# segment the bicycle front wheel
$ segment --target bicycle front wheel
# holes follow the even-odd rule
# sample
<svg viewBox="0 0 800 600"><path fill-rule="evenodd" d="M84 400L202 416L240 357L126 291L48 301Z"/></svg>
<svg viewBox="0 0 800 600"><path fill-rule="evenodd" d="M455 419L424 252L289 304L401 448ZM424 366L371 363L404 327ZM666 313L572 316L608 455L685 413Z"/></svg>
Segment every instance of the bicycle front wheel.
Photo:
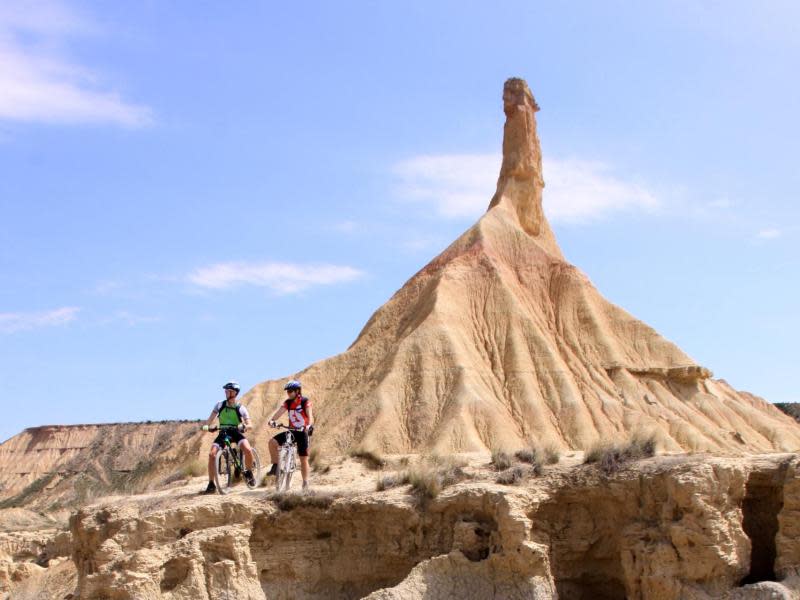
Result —
<svg viewBox="0 0 800 600"><path fill-rule="evenodd" d="M226 448L217 452L215 475L215 484L220 494L227 494L233 483L233 470L234 468L232 458Z"/></svg>
<svg viewBox="0 0 800 600"><path fill-rule="evenodd" d="M292 473L290 469L291 467L290 461L291 461L290 453L283 449L281 449L277 466L276 483L276 492L288 491Z"/></svg>

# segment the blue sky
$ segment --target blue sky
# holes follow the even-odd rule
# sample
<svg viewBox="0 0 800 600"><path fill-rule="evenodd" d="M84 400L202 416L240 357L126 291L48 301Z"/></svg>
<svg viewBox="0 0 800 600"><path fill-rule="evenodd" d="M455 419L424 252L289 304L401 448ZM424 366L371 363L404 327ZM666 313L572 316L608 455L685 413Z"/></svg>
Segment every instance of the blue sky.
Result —
<svg viewBox="0 0 800 600"><path fill-rule="evenodd" d="M545 207L566 257L585 271L605 296L647 322L729 383L775 401L800 401L789 377L797 363L798 315L800 103L800 10L795 3L694 2L602 3L353 2L242 6L205 2L10 2L0 4L0 392L6 411L0 439L37 424L206 417L227 378L238 378L247 389L262 380L286 375L347 348L373 311L411 276L481 215L494 192L502 133L501 85L508 76L526 77L542 109L538 116L545 161Z"/></svg>

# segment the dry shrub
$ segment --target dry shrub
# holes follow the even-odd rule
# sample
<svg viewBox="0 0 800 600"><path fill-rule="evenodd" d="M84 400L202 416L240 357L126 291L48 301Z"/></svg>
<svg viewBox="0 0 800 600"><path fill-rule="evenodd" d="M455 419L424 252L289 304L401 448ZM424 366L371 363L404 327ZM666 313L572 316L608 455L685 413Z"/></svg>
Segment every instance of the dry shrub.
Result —
<svg viewBox="0 0 800 600"><path fill-rule="evenodd" d="M534 473L538 475L540 473L536 470L536 466L529 469L527 469L521 466L516 466L516 467L508 469L499 474L495 480L497 484L513 485L524 481L529 475Z"/></svg>
<svg viewBox="0 0 800 600"><path fill-rule="evenodd" d="M393 473L395 474L386 475L378 477L376 484L376 491L384 491L398 486L408 484L408 478L407 473Z"/></svg>
<svg viewBox="0 0 800 600"><path fill-rule="evenodd" d="M410 483L412 492L422 501L430 500L436 498L443 489L449 486L468 478L468 475L461 466L446 466L442 467L426 466L408 471L408 483Z"/></svg>
<svg viewBox="0 0 800 600"><path fill-rule="evenodd" d="M543 471L543 463L545 459L542 451L536 448L520 450L515 454L515 458L520 461L531 465L530 469L527 473L520 467L511 468L512 474L507 471L501 474L496 480L499 483L509 484L510 483L516 483L528 475L541 475Z"/></svg>
<svg viewBox="0 0 800 600"><path fill-rule="evenodd" d="M530 475L540 475L543 471L544 465L550 465L558 463L560 459L560 454L558 448L553 445L549 445L543 448L536 446L518 451L514 456L518 461L532 465Z"/></svg>
<svg viewBox="0 0 800 600"><path fill-rule="evenodd" d="M542 451L544 456L544 460L545 464L549 465L556 464L560 461L560 451L557 446L551 444L544 447Z"/></svg>
<svg viewBox="0 0 800 600"><path fill-rule="evenodd" d="M376 452L364 449L357 449L351 451L349 455L353 458L359 460L372 470L376 470L383 469L386 465L386 460Z"/></svg>
<svg viewBox="0 0 800 600"><path fill-rule="evenodd" d="M331 469L331 465L321 459L321 452L318 447L310 448L309 455L309 463L313 471L322 474L327 474Z"/></svg>
<svg viewBox="0 0 800 600"><path fill-rule="evenodd" d="M503 451L499 450L493 450L492 452L491 463L495 470L500 471L506 470L512 466L512 461L511 456L507 453Z"/></svg>
<svg viewBox="0 0 800 600"><path fill-rule="evenodd" d="M169 475L162 479L159 485L162 486L167 486L176 482L181 481L186 481L188 478L182 470L178 470Z"/></svg>
<svg viewBox="0 0 800 600"><path fill-rule="evenodd" d="M542 457L540 451L535 448L530 449L524 449L519 451L515 453L515 457L518 461L530 464L542 464Z"/></svg>
<svg viewBox="0 0 800 600"><path fill-rule="evenodd" d="M655 456L657 444L654 435L634 435L630 440L621 444L599 444L592 447L587 451L584 460L585 464L597 464L599 468L607 474L615 473L627 462Z"/></svg>
<svg viewBox="0 0 800 600"><path fill-rule="evenodd" d="M413 466L404 471L380 477L376 483L376 491L382 491L402 485L411 485L411 491L423 503L436 498L443 489L471 477L464 469L465 461L452 457L444 457L435 455L428 458L418 465Z"/></svg>
<svg viewBox="0 0 800 600"><path fill-rule="evenodd" d="M139 461L130 472L120 471L111 471L108 475L108 482L106 485L107 492L115 494L133 495L141 493L150 489L151 485L148 479L156 469L156 459L152 457L148 457Z"/></svg>
<svg viewBox="0 0 800 600"><path fill-rule="evenodd" d="M182 468L182 472L185 478L195 477L207 474L207 462L200 459L197 459L187 464Z"/></svg>
<svg viewBox="0 0 800 600"><path fill-rule="evenodd" d="M306 507L321 509L326 509L330 507L337 498L342 497L338 494L330 493L283 493L273 495L271 499L281 511L289 512L297 508Z"/></svg>

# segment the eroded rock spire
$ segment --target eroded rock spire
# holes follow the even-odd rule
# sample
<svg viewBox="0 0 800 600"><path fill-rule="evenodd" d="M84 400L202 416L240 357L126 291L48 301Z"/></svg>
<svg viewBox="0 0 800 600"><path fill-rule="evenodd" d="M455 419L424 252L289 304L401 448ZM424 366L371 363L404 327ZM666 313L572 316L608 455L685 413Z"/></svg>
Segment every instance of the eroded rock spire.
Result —
<svg viewBox="0 0 800 600"><path fill-rule="evenodd" d="M519 78L510 78L505 82L503 94L504 111L506 116L503 144L503 160L495 195L489 206L489 210L506 201L514 211L522 228L530 235L552 237L542 209L542 195L544 184L542 173L542 155L536 128L535 114L539 108L526 82Z"/></svg>

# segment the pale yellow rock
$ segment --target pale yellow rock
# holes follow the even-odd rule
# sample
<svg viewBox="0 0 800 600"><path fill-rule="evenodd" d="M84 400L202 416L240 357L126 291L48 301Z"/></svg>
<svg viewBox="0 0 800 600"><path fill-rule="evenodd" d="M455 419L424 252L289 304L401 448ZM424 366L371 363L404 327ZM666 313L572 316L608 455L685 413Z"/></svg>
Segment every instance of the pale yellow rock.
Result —
<svg viewBox="0 0 800 600"><path fill-rule="evenodd" d="M360 446L385 452L470 451L496 447L519 448L533 440L573 449L585 448L596 442L620 440L637 431L654 432L665 449L735 453L800 450L800 425L764 400L732 389L648 326L604 299L582 272L564 260L542 210L544 179L535 115L538 107L524 80L508 80L504 92L505 122L502 169L488 213L413 277L387 303L376 311L349 350L294 374L314 401L318 425L315 443L332 452ZM244 397L252 412L263 420L281 400L283 379L259 384Z"/></svg>
<svg viewBox="0 0 800 600"><path fill-rule="evenodd" d="M791 537L796 518L793 497L795 455L777 455L731 458L707 456L658 457L630 464L610 476L581 463L581 456L563 457L560 463L518 486L497 485L487 453L461 457L467 477L421 507L406 485L376 494L374 474L355 461L343 461L313 480L318 495L306 497L311 504L282 510L262 492L240 487L228 496L197 496L197 483L137 496L112 498L74 514L69 538L62 532L34 532L8 533L3 551L9 576L6 599L63 600L69 592L83 600L216 599L235 592L237 598L319 600L360 598L417 600L455 598L624 598L654 600L707 600L796 597L798 577L784 575L800 567L800 549ZM754 553L770 552L747 523L767 524L772 521L782 524L775 548L780 581L738 586L756 563ZM36 564L43 547L69 548L72 557L49 559L47 568ZM416 457L388 457L393 464L414 468ZM328 492L341 495L322 502ZM770 500L779 493L784 504Z"/></svg>
<svg viewBox="0 0 800 600"><path fill-rule="evenodd" d="M800 521L800 472L798 459L794 458L787 466L781 495L782 506L778 516L779 530L775 539L777 558L775 568L778 575L782 577L796 576L800 575Z"/></svg>
<svg viewBox="0 0 800 600"><path fill-rule="evenodd" d="M0 496L11 506L44 509L56 503L52 516L14 508L0 513L0 600L87 600L352 599L516 598L694 600L797 597L800 550L800 479L797 455L767 453L800 450L800 425L760 398L731 388L645 324L603 299L584 274L565 261L542 211L544 176L535 118L538 107L525 82L514 79L504 89L504 157L497 188L487 213L376 311L348 350L297 373L314 402L318 428L313 443L331 470L314 474L314 488L336 498L314 497L293 507L241 488L227 497L197 497L205 477L191 479L192 461L202 461L210 441L192 422L33 428L0 445ZM610 476L582 463L578 451L518 487L498 484L486 450L549 444L562 449L582 449L596 442L621 441L638 432L652 434L666 452L710 452L693 456L659 457L633 464ZM374 472L336 454L358 447L389 453L465 453L467 479L423 503L404 486L376 493ZM258 385L243 398L260 426L283 396L283 379ZM403 469L420 468L420 456L388 457ZM86 505L71 516L69 533L53 528L76 503ZM265 457L267 432L262 426L250 436ZM112 489L117 495L91 504Z"/></svg>

